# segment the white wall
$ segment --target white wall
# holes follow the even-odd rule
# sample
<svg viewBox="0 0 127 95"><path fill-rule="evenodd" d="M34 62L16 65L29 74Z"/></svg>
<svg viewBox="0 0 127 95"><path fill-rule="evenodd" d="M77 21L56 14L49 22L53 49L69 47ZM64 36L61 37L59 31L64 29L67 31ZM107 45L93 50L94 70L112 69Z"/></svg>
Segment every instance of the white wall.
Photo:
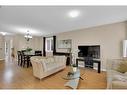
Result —
<svg viewBox="0 0 127 95"><path fill-rule="evenodd" d="M42 43L42 37L37 37L33 36L32 40L31 38L28 44L27 42L23 35L16 35L14 36L13 37L13 44L15 52L15 54L16 54L18 50L26 49L28 47L32 48L34 50L42 50L42 45L43 41Z"/></svg>
<svg viewBox="0 0 127 95"><path fill-rule="evenodd" d="M59 40L72 39L72 51L77 52L78 50L78 45L100 45L101 51L101 55L102 69L106 69L107 59L119 58L122 57L122 41L126 39L127 35L127 31L126 22L120 22L122 23L117 23L113 24L105 25L92 28L85 29L72 31L70 32L66 32L58 34L56 36L57 41ZM57 51L65 51L67 50L61 49L57 49Z"/></svg>
<svg viewBox="0 0 127 95"><path fill-rule="evenodd" d="M33 38L29 41L28 45L26 39L25 40L24 35L20 35L8 36L4 36L0 35L0 59L4 59L5 57L5 40L7 42L9 46L8 45L9 52L8 53L10 57L11 53L11 48L14 48L15 56L17 55L17 51L20 50L28 48L26 47L28 46L34 50L42 50L42 43L43 45L42 37L37 37L33 36ZM12 42L12 47L11 45Z"/></svg>

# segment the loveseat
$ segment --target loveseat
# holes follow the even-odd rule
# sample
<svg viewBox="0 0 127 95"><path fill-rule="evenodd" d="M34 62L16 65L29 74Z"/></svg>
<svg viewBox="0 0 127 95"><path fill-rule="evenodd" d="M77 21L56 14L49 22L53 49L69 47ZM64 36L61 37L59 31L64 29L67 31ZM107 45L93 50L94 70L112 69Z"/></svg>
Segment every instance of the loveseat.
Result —
<svg viewBox="0 0 127 95"><path fill-rule="evenodd" d="M107 88L110 89L127 89L127 60L123 59L115 59L111 60L108 60L107 67Z"/></svg>
<svg viewBox="0 0 127 95"><path fill-rule="evenodd" d="M33 70L33 75L38 78L41 79L48 76L61 70L65 68L66 66L66 57L64 56L58 56L46 57L38 56L34 56L30 58L32 64Z"/></svg>

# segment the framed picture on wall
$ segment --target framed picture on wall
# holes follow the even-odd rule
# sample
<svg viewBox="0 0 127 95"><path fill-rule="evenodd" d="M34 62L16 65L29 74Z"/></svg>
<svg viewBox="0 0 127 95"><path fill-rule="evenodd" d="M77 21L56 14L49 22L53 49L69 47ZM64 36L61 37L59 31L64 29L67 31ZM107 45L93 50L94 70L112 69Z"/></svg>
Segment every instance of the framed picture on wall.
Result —
<svg viewBox="0 0 127 95"><path fill-rule="evenodd" d="M71 39L68 39L64 40L59 40L58 43L58 48L61 49L65 49L73 47L72 46L72 40Z"/></svg>

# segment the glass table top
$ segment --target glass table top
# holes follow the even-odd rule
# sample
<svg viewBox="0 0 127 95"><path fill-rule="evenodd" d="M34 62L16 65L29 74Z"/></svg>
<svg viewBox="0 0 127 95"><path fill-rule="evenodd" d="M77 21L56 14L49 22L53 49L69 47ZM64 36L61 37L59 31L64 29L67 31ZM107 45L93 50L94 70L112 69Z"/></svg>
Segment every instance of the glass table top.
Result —
<svg viewBox="0 0 127 95"><path fill-rule="evenodd" d="M78 67L77 70L75 72L71 71L69 72L64 76L62 76L63 79L70 80L75 79L80 77L80 69Z"/></svg>

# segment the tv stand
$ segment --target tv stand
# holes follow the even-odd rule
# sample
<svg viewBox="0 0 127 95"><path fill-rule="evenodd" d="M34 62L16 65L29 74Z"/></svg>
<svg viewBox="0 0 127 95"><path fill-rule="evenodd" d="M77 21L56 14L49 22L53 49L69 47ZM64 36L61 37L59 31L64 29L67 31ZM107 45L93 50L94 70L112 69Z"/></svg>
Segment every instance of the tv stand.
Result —
<svg viewBox="0 0 127 95"><path fill-rule="evenodd" d="M92 60L94 65L95 63L98 64L98 73L102 72L101 71L101 63L100 59L94 59ZM76 58L76 64L78 68L78 61L84 61L84 68L85 66L85 58Z"/></svg>

